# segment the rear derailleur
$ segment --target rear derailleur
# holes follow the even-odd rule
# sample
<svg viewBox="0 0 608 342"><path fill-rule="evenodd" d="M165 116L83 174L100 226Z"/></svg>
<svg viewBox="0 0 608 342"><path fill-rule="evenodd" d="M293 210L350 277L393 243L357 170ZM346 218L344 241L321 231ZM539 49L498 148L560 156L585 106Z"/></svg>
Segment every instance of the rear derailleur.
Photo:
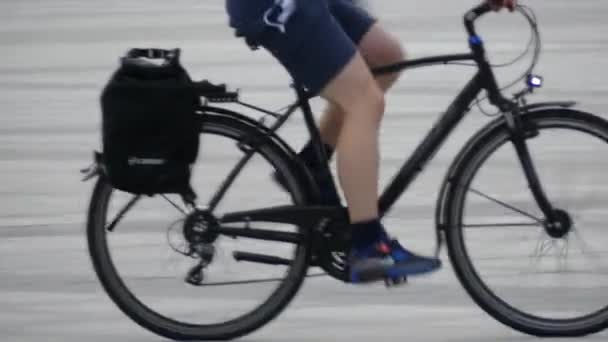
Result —
<svg viewBox="0 0 608 342"><path fill-rule="evenodd" d="M219 235L216 230L218 223L214 216L207 212L197 210L188 216L184 223L184 237L189 246L186 255L198 259L198 263L187 272L185 279L186 282L194 286L201 286L204 280L204 269L210 265L214 258L216 251L214 244Z"/></svg>

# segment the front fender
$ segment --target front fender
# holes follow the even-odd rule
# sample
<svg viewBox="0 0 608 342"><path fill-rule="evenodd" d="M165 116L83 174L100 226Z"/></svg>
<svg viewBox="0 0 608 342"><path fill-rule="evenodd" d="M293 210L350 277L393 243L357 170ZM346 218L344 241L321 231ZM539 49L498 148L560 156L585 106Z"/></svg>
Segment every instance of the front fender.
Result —
<svg viewBox="0 0 608 342"><path fill-rule="evenodd" d="M578 103L574 101L556 101L552 102L542 102L530 104L524 106L519 109L523 113L527 113L532 111L536 111L549 109L553 109L570 108L575 106Z"/></svg>
<svg viewBox="0 0 608 342"><path fill-rule="evenodd" d="M497 130L501 130L507 128L507 120L502 116L489 123L481 129L472 137L467 142L455 158L450 166L442 183L436 205L435 217L436 225L436 238L437 240L436 255L439 255L445 242L445 232L447 228L448 218L449 213L448 206L451 200L451 196L453 188L452 185L455 175L463 162L467 154L485 139L493 135ZM544 112L561 111L566 110L576 105L576 102L570 101L564 101L562 102L545 102L530 104L520 108L521 115L525 116L539 114Z"/></svg>

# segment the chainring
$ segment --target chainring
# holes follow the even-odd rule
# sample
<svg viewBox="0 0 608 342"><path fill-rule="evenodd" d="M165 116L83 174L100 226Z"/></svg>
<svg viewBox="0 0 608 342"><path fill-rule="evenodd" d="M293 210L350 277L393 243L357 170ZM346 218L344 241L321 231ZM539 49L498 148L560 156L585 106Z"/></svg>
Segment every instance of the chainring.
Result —
<svg viewBox="0 0 608 342"><path fill-rule="evenodd" d="M347 224L343 222L333 221L329 221L317 228L313 235L313 260L312 265L320 267L332 277L341 281L346 282L350 282L348 262L348 256L350 251L351 239L350 231Z"/></svg>

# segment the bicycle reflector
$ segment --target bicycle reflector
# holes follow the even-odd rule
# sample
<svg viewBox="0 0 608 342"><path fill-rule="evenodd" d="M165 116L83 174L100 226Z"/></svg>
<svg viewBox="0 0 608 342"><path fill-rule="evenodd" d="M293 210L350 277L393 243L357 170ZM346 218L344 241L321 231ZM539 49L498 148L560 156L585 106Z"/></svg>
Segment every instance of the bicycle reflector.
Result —
<svg viewBox="0 0 608 342"><path fill-rule="evenodd" d="M531 88L541 88L543 84L543 79L541 76L535 75L528 75L527 78L527 85Z"/></svg>

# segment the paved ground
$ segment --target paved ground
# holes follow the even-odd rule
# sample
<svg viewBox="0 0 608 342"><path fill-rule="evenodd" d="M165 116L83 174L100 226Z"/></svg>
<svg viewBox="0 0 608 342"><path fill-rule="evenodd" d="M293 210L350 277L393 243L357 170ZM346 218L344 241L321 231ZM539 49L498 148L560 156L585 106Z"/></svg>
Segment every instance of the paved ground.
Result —
<svg viewBox="0 0 608 342"><path fill-rule="evenodd" d="M162 341L128 320L105 295L92 271L85 244L84 223L92 183L80 183L78 169L88 164L91 151L99 146L98 94L121 53L131 46L183 47L185 64L195 77L221 81L242 89L245 100L277 109L291 100L286 73L263 52L253 54L230 34L220 0L142 1L7 0L0 2L0 156L0 338L4 341ZM272 324L243 340L248 341L389 341L400 339L414 341L529 341L533 338L514 332L491 319L467 297L448 266L438 274L389 292L380 286L358 288L342 285L327 278L309 279L295 302ZM601 206L608 196L601 179L605 171L605 159L585 144L559 138L538 149L549 162L549 183L557 186L570 180L590 180L597 186L558 189L584 203L584 214L594 214L586 239L597 263L586 268L585 257L574 248L570 261L584 268L576 276L548 271L543 276L517 276L531 267L529 261L507 257L499 242L514 242L503 231L482 237L475 253L488 257L478 267L500 274L491 278L496 288L534 310L564 316L592 307L598 310L606 305L605 241L600 226L605 215ZM605 0L555 1L527 1L537 11L544 40L544 52L538 69L548 83L536 99L579 100L582 108L603 115L608 104L608 45ZM193 317L203 307L230 315L270 287L264 285L201 291L183 287L178 278L155 282L151 272L163 272L184 261L170 257L162 264L148 264L146 254L162 243L164 256L168 256L162 233L157 241L151 233L156 226L163 232L176 213L159 211L160 204L152 204L133 219L129 239L117 244L117 255L133 263L126 269L142 296L158 299L158 308ZM383 158L382 183L386 181L472 73L471 68L443 68L413 71L392 91L382 141ZM404 43L413 57L467 50L459 14L475 2L462 0L446 2L371 1L383 23ZM446 167L467 137L488 120L475 109L428 168L427 172L400 202L387 221L394 231L422 251L433 250L432 222L435 194ZM525 23L519 18L504 15L482 24L494 57L504 61L516 56L527 40ZM235 197L234 204L256 204L269 198L261 195L267 173L254 168L255 186ZM283 132L289 143L300 144L306 140L300 118L293 118ZM524 231L513 238L521 247L507 252L533 253L538 236ZM513 180L488 177L502 193L524 193ZM209 162L210 176L219 177L228 163L221 156ZM227 275L260 276L269 270L243 272L237 265ZM522 65L500 72L503 83L522 69ZM507 214L485 210L477 217L510 218ZM606 340L606 333L587 338L594 341ZM562 156L577 154L575 162L563 160ZM179 288L179 295L172 296L168 286ZM574 177L581 170L586 171L583 178ZM473 208L485 208L473 201Z"/></svg>

